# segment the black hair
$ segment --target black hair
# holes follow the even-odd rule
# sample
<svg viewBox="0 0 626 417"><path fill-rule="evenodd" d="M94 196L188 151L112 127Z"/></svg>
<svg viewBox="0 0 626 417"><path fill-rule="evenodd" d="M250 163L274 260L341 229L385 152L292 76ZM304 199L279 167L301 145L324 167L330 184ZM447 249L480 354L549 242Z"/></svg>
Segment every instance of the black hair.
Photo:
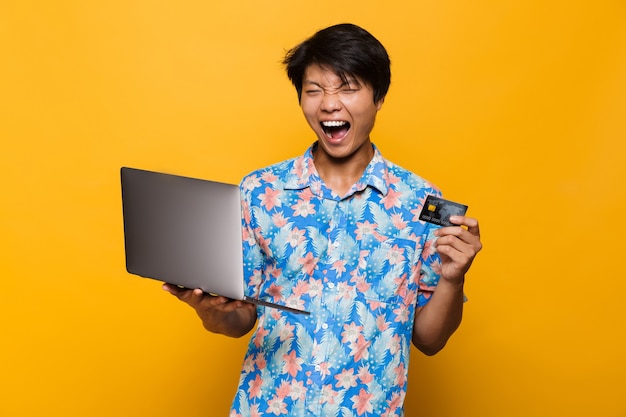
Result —
<svg viewBox="0 0 626 417"><path fill-rule="evenodd" d="M331 69L345 82L348 77L356 78L368 84L373 89L374 102L377 102L385 97L389 88L391 77L389 57L385 48L375 37L362 28L353 24L344 23L328 27L319 31L287 52L283 62L286 67L287 75L297 91L299 102L302 94L304 71L311 65L317 65Z"/></svg>

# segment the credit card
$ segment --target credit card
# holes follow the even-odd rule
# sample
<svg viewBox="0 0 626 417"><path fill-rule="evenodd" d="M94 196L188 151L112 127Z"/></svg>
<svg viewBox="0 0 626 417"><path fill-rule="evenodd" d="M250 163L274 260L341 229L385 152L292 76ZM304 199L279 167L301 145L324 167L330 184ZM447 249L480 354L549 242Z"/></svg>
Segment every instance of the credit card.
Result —
<svg viewBox="0 0 626 417"><path fill-rule="evenodd" d="M442 226L455 226L449 220L450 216L455 215L464 216L469 206L441 198L432 195L428 195L424 204L424 206L419 216L419 219L431 223Z"/></svg>

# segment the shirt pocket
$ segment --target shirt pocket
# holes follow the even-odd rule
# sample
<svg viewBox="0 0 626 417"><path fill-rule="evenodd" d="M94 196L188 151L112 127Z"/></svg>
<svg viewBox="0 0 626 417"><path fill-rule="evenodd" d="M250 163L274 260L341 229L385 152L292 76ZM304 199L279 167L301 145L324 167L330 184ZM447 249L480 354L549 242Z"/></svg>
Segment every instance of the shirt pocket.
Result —
<svg viewBox="0 0 626 417"><path fill-rule="evenodd" d="M362 285L360 292L369 304L374 303L396 304L401 303L408 293L413 266L413 261L417 245L415 241L407 239L391 237L387 237L360 242L360 257L357 270L358 278Z"/></svg>

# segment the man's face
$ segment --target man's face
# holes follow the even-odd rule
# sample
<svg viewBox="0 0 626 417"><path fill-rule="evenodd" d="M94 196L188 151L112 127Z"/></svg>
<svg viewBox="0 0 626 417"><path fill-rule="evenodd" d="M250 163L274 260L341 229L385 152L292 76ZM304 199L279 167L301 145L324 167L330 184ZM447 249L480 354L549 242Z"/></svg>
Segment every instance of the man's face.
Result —
<svg viewBox="0 0 626 417"><path fill-rule="evenodd" d="M315 65L310 65L305 71L301 101L301 105L305 118L317 136L319 141L318 152L322 152L332 159L350 160L352 156L367 155L371 158L372 151L369 136L374 124L376 115L382 106L383 100L374 103L373 96L373 91L370 86L359 80L348 78L345 83L334 71Z"/></svg>

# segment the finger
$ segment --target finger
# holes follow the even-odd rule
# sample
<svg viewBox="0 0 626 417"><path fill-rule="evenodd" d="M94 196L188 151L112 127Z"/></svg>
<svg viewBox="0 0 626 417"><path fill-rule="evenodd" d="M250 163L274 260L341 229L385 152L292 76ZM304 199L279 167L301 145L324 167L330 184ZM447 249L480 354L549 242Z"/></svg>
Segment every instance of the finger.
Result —
<svg viewBox="0 0 626 417"><path fill-rule="evenodd" d="M442 259L443 263L455 265L455 268L464 273L468 270L477 253L473 246L462 243L459 239L453 238L452 239L451 243L441 244L437 244L435 249Z"/></svg>
<svg viewBox="0 0 626 417"><path fill-rule="evenodd" d="M200 289L193 289L183 288L176 285L170 284L164 284L163 289L176 297L180 300L188 304L194 308L202 303L206 303L206 299L217 298L206 293Z"/></svg>
<svg viewBox="0 0 626 417"><path fill-rule="evenodd" d="M447 236L455 236L459 239L475 248L476 251L479 251L482 246L480 239L480 233L478 229L478 222L467 221L468 224L467 228L454 226L441 228L436 231L435 234L439 238ZM476 219L467 218L470 220L474 220Z"/></svg>
<svg viewBox="0 0 626 417"><path fill-rule="evenodd" d="M469 243L479 238L467 230L461 227L453 226L449 227L445 227L438 229L434 234L438 237L437 241L438 241L447 236L450 239L444 239L444 241L451 241L451 238L455 238L463 241Z"/></svg>
<svg viewBox="0 0 626 417"><path fill-rule="evenodd" d="M223 309L234 301L226 297L221 296L217 296L205 293L203 293L201 297L194 299L194 303L193 305L199 308L214 308L218 307L221 309Z"/></svg>
<svg viewBox="0 0 626 417"><path fill-rule="evenodd" d="M445 239L440 242L436 242L435 250L441 254L444 254L455 259L467 257L473 257L476 253L472 245L465 243L460 240L455 238Z"/></svg>
<svg viewBox="0 0 626 417"><path fill-rule="evenodd" d="M436 247L449 246L461 252L475 256L482 248L482 244L479 236L472 235L471 232L462 229L454 227L449 229L453 229L442 232L442 236L439 237L435 243Z"/></svg>
<svg viewBox="0 0 626 417"><path fill-rule="evenodd" d="M190 304L197 304L201 302L204 298L205 294L201 289L192 289L194 290L184 292L179 298L183 301L185 301L189 303Z"/></svg>
<svg viewBox="0 0 626 417"><path fill-rule="evenodd" d="M471 217L463 216L450 216L449 220L452 223L461 226L466 226L468 231L475 236L480 236L479 223L477 219Z"/></svg>
<svg viewBox="0 0 626 417"><path fill-rule="evenodd" d="M456 254L468 254L471 256L474 252L474 246L470 243L466 242L460 238L456 236L452 235L447 235L439 238L435 243L435 249L439 252L451 257L456 257Z"/></svg>
<svg viewBox="0 0 626 417"><path fill-rule="evenodd" d="M187 303L191 306L196 309L209 309L218 307L223 308L223 306L228 304L232 300L226 297L220 296L215 295L207 293L200 289L194 289L194 290L178 298Z"/></svg>
<svg viewBox="0 0 626 417"><path fill-rule="evenodd" d="M167 292L177 297L184 295L187 291L191 291L188 289L177 286L176 284L165 283L162 285L162 289Z"/></svg>
<svg viewBox="0 0 626 417"><path fill-rule="evenodd" d="M250 303L245 302L240 300L225 299L226 301L222 303L214 306L223 312L231 312L240 309L256 309L256 306Z"/></svg>

